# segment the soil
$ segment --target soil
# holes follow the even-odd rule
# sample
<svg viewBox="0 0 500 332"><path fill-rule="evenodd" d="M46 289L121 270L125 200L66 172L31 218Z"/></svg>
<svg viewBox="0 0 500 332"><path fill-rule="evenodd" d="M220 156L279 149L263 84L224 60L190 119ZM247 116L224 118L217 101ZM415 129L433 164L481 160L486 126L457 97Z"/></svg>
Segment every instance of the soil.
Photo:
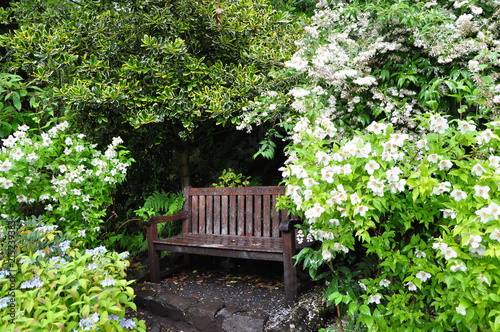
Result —
<svg viewBox="0 0 500 332"><path fill-rule="evenodd" d="M284 287L282 279L282 264L275 262L229 259L223 259L215 257L198 257L191 262L191 269L185 269L164 278L160 284L144 282L138 283L137 287L159 291L170 292L184 297L195 298L202 302L223 301L227 307L235 307L242 311L265 314L269 317L265 328L272 328L287 318L291 308L284 304ZM176 321L163 317L156 316L143 308L138 308L138 311L130 314L145 321L149 331L162 332L193 332L198 331L185 322ZM313 289L317 286L309 280L302 280L299 294Z"/></svg>

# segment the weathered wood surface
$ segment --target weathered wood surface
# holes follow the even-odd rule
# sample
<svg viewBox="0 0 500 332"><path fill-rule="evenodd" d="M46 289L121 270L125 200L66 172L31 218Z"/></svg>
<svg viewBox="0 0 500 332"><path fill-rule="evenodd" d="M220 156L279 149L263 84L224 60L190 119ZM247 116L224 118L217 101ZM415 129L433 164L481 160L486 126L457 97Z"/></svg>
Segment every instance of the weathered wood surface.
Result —
<svg viewBox="0 0 500 332"><path fill-rule="evenodd" d="M296 270L292 256L296 254L295 229L286 222L292 218L287 215L287 211L277 211L276 206L279 195L285 194L285 187L262 187L206 188L185 188L184 193L186 199L183 211L173 216L159 217L154 217L149 220L147 234L151 268L151 282L160 282L159 267L159 251L163 250L182 253L262 260L279 261L283 262L284 266L285 296L288 302L295 302L297 287ZM182 219L182 231L179 235L165 239L158 239L157 223L168 222Z"/></svg>

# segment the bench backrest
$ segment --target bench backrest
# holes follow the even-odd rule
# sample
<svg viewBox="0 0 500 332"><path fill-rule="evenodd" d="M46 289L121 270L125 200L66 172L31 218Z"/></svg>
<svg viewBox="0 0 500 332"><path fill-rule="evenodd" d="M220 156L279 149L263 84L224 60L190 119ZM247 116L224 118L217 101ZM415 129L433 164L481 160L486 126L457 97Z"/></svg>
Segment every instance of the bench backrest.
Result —
<svg viewBox="0 0 500 332"><path fill-rule="evenodd" d="M184 209L188 214L187 218L183 224L183 233L200 233L220 235L231 235L265 237L280 237L279 225L281 221L287 219L287 210L276 211L277 196L285 194L285 187L279 186L262 186L257 187L194 188L190 187L185 188L184 193L186 199Z"/></svg>

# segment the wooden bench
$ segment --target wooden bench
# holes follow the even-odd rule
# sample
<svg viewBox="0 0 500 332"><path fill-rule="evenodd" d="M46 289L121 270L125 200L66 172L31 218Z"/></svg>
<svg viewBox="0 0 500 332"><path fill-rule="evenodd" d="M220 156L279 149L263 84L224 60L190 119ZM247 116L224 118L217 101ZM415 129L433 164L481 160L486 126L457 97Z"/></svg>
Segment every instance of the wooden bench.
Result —
<svg viewBox="0 0 500 332"><path fill-rule="evenodd" d="M147 223L147 235L151 282L160 283L160 276L159 251L166 251L192 254L282 262L284 269L285 301L290 304L296 300L297 292L297 273L293 257L296 253L295 224L301 222L287 215L287 211L277 211L276 206L278 196L285 193L285 187L269 186L260 187L202 188L187 187L184 189L185 203L182 211L174 215L152 217ZM180 234L166 239L158 239L157 223L176 221L182 219L182 230Z"/></svg>

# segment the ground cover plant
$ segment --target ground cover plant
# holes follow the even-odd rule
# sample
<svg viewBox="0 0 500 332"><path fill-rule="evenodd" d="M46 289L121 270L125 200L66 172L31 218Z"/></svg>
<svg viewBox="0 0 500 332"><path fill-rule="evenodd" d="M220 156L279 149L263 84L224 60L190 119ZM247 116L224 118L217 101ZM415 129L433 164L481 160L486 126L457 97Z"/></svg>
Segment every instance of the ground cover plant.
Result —
<svg viewBox="0 0 500 332"><path fill-rule="evenodd" d="M1 240L0 279L0 321L6 331L43 331L56 330L79 331L119 331L126 330L145 331L145 323L125 317L126 308L135 309L133 290L125 279L128 253L120 254L108 250L100 244L99 238L113 190L118 183L124 180L128 166L132 161L127 155L127 151L120 146L121 138L113 138L103 153L81 135L71 131L68 122L62 121L44 131L19 123L12 134L3 139L0 154L0 234Z"/></svg>
<svg viewBox="0 0 500 332"><path fill-rule="evenodd" d="M107 250L103 245L88 249L82 249L80 240L73 241L74 237L70 232L62 233L57 225L45 225L42 218L33 217L25 220L11 219L11 223L2 229L2 254L9 257L0 260L0 323L5 331L146 331L145 322L126 317L126 307L136 311L133 289L128 285L133 282L125 279L125 270L129 265L127 252L121 254ZM16 242L7 240L16 231ZM18 248L17 253L13 253L14 246Z"/></svg>
<svg viewBox="0 0 500 332"><path fill-rule="evenodd" d="M337 307L339 315L351 317L351 328L374 331L494 331L500 328L499 252L498 189L499 128L498 117L500 94L498 53L500 49L499 1L320 1L310 23L305 28L308 36L298 42L299 50L286 64L287 70L274 73L278 78L293 75L304 81L286 94L269 90L248 107L248 112L241 117L240 129L251 130L252 126L270 120L289 132L288 160L282 169L287 192L283 205L304 217L303 235L323 241L320 250L303 250L298 257L313 277L327 280L326 301ZM264 143L260 154L272 156L272 134Z"/></svg>

